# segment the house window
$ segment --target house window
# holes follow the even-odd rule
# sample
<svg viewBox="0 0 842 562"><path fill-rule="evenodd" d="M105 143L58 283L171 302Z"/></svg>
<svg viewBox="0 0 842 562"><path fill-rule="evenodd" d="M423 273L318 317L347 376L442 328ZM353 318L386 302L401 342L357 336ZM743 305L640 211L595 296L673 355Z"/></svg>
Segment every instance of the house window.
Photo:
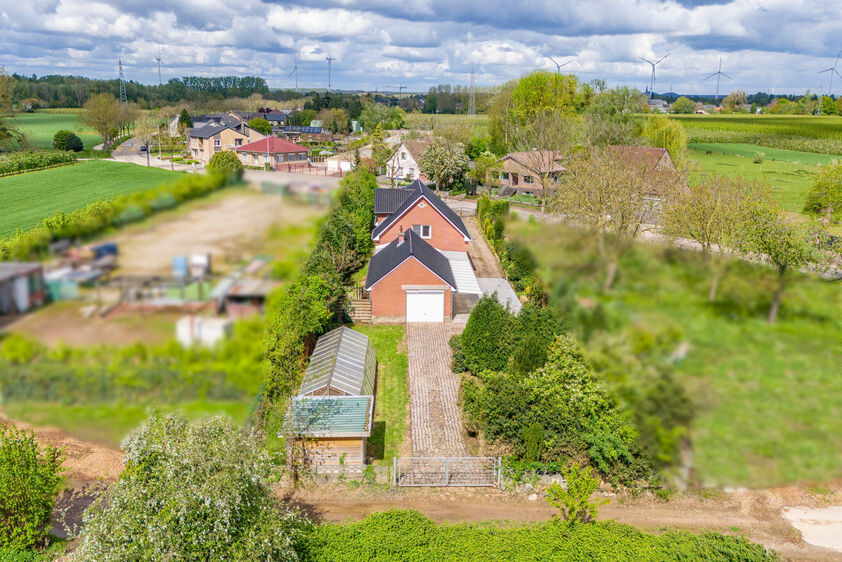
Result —
<svg viewBox="0 0 842 562"><path fill-rule="evenodd" d="M410 167L408 170L407 175L408 178L412 178L414 175L414 168Z"/></svg>
<svg viewBox="0 0 842 562"><path fill-rule="evenodd" d="M221 140L217 138L218 139L214 139L214 148L218 148L221 147Z"/></svg>
<svg viewBox="0 0 842 562"><path fill-rule="evenodd" d="M500 178L506 180L510 179L509 178L509 173L506 171L504 171L500 173Z"/></svg>
<svg viewBox="0 0 842 562"><path fill-rule="evenodd" d="M401 158L402 160L406 159L407 154L405 153L407 152L401 152Z"/></svg>
<svg viewBox="0 0 842 562"><path fill-rule="evenodd" d="M533 182L533 177L530 175L524 175L523 179L523 183L528 184L532 184Z"/></svg>
<svg viewBox="0 0 842 562"><path fill-rule="evenodd" d="M412 229L415 233L420 235L424 239L431 239L431 225L412 225Z"/></svg>
<svg viewBox="0 0 842 562"><path fill-rule="evenodd" d="M299 160L306 160L307 156L307 154L306 152L302 152L300 153L299 154Z"/></svg>
<svg viewBox="0 0 842 562"><path fill-rule="evenodd" d="M242 146L242 140L241 138L237 138L236 140L235 138L235 146Z"/></svg>
<svg viewBox="0 0 842 562"><path fill-rule="evenodd" d="M283 162L284 160L285 155L282 153L276 156L278 162Z"/></svg>

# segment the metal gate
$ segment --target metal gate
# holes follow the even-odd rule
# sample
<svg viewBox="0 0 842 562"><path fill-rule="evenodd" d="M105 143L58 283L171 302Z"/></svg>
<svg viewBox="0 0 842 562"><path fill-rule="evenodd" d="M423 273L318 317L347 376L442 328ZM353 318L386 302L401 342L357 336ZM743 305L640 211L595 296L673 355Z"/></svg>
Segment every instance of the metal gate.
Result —
<svg viewBox="0 0 842 562"><path fill-rule="evenodd" d="M496 457L394 457L393 462L393 483L398 486L497 486L499 482L500 470L500 459Z"/></svg>

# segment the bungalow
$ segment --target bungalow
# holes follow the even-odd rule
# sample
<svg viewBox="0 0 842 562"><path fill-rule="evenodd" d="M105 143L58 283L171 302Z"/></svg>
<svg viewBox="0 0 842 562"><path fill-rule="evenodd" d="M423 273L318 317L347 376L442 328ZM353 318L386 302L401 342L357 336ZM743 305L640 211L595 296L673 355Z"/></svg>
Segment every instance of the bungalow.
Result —
<svg viewBox="0 0 842 562"><path fill-rule="evenodd" d="M226 124L208 124L188 129L187 136L187 146L192 158L206 165L215 152L230 150L264 138L263 134L243 124Z"/></svg>
<svg viewBox="0 0 842 562"><path fill-rule="evenodd" d="M402 141L395 151L386 163L386 174L389 179L394 179L410 181L418 179L422 176L419 163L422 156L427 147L428 141L421 139L414 139Z"/></svg>
<svg viewBox="0 0 842 562"><path fill-rule="evenodd" d="M552 186L556 185L559 175L566 170L561 164L562 155L560 152L544 150L541 151L513 152L508 154L500 160L500 169L498 176L501 188L509 188L519 194L541 196L543 189L538 175L549 174Z"/></svg>
<svg viewBox="0 0 842 562"><path fill-rule="evenodd" d="M445 256L428 243L414 229L408 229L376 253L370 260L364 287L370 292L372 321L378 322L442 322L451 317L453 293L456 289L456 283L450 262Z"/></svg>
<svg viewBox="0 0 842 562"><path fill-rule="evenodd" d="M8 263L0 263L0 315L18 314L26 312L31 308L40 306L47 301L46 285L43 272L43 266L37 263L6 262Z"/></svg>
<svg viewBox="0 0 842 562"><path fill-rule="evenodd" d="M308 464L323 465L365 465L367 438L372 434L375 382L377 366L375 353L367 337L359 332L343 326L326 333L319 338L313 351L298 395L292 401L288 414L288 424L295 438L292 446L299 446Z"/></svg>
<svg viewBox="0 0 842 562"><path fill-rule="evenodd" d="M274 137L267 137L260 140L238 147L234 149L244 165L263 166L267 164L274 170L279 164L285 163L294 164L298 163L306 165L310 152L310 148L293 143L287 140Z"/></svg>
<svg viewBox="0 0 842 562"><path fill-rule="evenodd" d="M372 233L372 238L379 248L403 236L404 232L411 230L433 247L440 250L460 252L467 252L468 243L471 239L469 232L461 218L420 180L415 180L407 189L375 189L375 213L378 222Z"/></svg>

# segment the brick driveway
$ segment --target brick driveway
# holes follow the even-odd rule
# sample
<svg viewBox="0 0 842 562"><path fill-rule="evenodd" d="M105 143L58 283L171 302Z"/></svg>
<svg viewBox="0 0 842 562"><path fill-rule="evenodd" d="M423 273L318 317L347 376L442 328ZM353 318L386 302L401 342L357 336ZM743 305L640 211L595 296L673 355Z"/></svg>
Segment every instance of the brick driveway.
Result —
<svg viewBox="0 0 842 562"><path fill-rule="evenodd" d="M462 327L441 323L406 323L409 373L412 450L414 456L465 456L467 452L462 441L461 411L458 404L459 376L451 372L450 365L452 354L447 340Z"/></svg>

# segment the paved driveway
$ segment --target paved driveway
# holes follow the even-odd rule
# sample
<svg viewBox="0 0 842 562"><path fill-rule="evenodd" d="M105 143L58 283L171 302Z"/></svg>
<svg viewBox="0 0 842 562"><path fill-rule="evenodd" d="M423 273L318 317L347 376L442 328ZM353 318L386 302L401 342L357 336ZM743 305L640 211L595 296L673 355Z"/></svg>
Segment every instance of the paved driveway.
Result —
<svg viewBox="0 0 842 562"><path fill-rule="evenodd" d="M461 411L458 404L459 377L450 370L452 353L448 342L450 337L460 327L442 323L407 323L406 328L409 370L412 449L414 456L463 456L467 454L462 439Z"/></svg>

